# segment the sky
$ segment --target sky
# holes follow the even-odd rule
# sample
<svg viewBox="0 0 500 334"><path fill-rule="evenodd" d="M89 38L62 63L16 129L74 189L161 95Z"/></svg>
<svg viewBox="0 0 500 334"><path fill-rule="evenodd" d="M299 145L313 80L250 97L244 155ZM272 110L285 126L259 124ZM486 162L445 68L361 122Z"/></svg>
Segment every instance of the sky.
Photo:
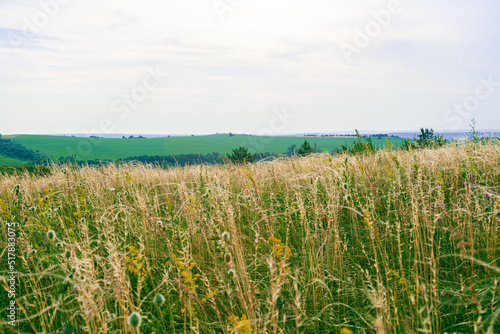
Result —
<svg viewBox="0 0 500 334"><path fill-rule="evenodd" d="M500 4L499 0L385 0L205 0L145 0L141 1L121 0L0 0L0 134L121 133L146 134L183 134L242 133L274 135L309 132L417 130L421 127L431 127L437 130L467 130L473 117L479 129L500 129Z"/></svg>

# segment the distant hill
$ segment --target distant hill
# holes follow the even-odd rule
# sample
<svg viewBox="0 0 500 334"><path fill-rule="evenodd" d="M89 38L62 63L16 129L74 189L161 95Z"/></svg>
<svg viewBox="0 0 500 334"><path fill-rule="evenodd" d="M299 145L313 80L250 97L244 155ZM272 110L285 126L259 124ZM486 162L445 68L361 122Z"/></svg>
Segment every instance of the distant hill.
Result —
<svg viewBox="0 0 500 334"><path fill-rule="evenodd" d="M15 166L24 165L28 163L28 162L3 156L4 155L0 155L0 165L6 165Z"/></svg>
<svg viewBox="0 0 500 334"><path fill-rule="evenodd" d="M260 136L219 134L215 135L179 137L145 138L141 139L95 138L70 137L66 136L19 135L11 140L35 151L38 150L43 155L57 159L75 154L77 160L95 160L120 159L135 156L141 156L145 155L152 156L178 155L183 154L206 154L214 152L229 153L234 148L241 146L247 147L252 153L276 153L285 154L294 145L298 148L306 138L313 147L330 152L336 149L340 149L342 145L350 146L355 138L316 137L312 138L276 136L272 137ZM385 139L376 139L372 142L379 147L383 147ZM392 144L396 146L402 143L403 139L391 138Z"/></svg>

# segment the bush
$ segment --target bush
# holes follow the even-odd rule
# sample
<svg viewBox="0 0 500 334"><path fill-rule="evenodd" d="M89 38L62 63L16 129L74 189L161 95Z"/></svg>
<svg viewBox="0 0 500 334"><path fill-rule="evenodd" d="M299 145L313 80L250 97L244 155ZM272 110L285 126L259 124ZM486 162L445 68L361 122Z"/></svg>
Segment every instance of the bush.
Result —
<svg viewBox="0 0 500 334"><path fill-rule="evenodd" d="M416 140L419 147L424 148L438 147L443 146L446 142L446 140L444 140L443 135L439 136L438 135L434 135L434 131L431 127L431 129L425 128L426 129L422 128L420 130L421 132Z"/></svg>
<svg viewBox="0 0 500 334"><path fill-rule="evenodd" d="M371 138L369 136L367 139L359 134L358 130L354 130L356 131L357 138L358 139L353 142L353 146L349 148L343 145L341 146L344 151L354 155L361 155L366 153L373 154L376 152L376 149L372 142Z"/></svg>
<svg viewBox="0 0 500 334"><path fill-rule="evenodd" d="M247 162L251 163L255 161L256 159L256 155L254 154L249 153L247 148L241 146L232 150L232 154L227 154L227 156L231 162L236 163L242 164Z"/></svg>
<svg viewBox="0 0 500 334"><path fill-rule="evenodd" d="M304 140L304 142L298 150L298 155L301 156L309 155L309 154L313 153L313 151L308 141L306 140Z"/></svg>

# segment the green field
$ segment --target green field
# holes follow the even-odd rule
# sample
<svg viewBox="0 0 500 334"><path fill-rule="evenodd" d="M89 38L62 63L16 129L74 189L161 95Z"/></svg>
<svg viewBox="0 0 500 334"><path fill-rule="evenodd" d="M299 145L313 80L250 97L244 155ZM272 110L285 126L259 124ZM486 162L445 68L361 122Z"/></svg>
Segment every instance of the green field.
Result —
<svg viewBox="0 0 500 334"><path fill-rule="evenodd" d="M225 133L224 135L217 135L178 137L168 137L148 139L111 139L32 135L22 135L15 137L13 141L33 150L38 150L45 155L56 159L77 154L77 160L112 159L117 159L135 156L147 155L152 156L156 155L205 154L216 152L223 154L229 153L234 148L241 146L247 147L252 153L286 153L291 145L295 145L299 148L305 139L309 140L313 148L315 143L318 149L330 152L335 149L340 149L342 145L350 146L355 138L321 137L273 137L238 135L230 137ZM374 145L380 147L384 145L385 139L372 138ZM392 145L398 145L402 143L403 139L391 138Z"/></svg>
<svg viewBox="0 0 500 334"><path fill-rule="evenodd" d="M28 163L24 161L11 158L0 155L0 165L1 165L17 166L26 164Z"/></svg>

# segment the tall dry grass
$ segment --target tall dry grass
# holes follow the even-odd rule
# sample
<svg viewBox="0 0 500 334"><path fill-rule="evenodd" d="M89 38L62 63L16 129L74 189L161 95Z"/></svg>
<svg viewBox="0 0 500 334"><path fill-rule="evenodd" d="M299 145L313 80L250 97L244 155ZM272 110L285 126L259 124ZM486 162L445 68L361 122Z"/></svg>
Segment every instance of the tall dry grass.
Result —
<svg viewBox="0 0 500 334"><path fill-rule="evenodd" d="M341 156L316 155L244 166L197 166L165 170L143 165L95 168L54 167L51 174L45 177L25 176L0 177L0 218L2 222L18 222L16 247L19 286L17 331L24 333L253 333L500 333L499 278L500 146L491 143L483 145L468 143L433 150L403 151L381 151L369 156ZM133 311L142 316L141 326L133 329L126 320ZM165 296L165 304L152 303L157 294ZM0 293L1 307L5 311L7 300L6 293ZM7 273L4 251L0 265L1 273ZM51 241L46 237L49 230L55 231L56 239ZM0 327L10 329L3 316ZM1 285L7 287L3 276Z"/></svg>

